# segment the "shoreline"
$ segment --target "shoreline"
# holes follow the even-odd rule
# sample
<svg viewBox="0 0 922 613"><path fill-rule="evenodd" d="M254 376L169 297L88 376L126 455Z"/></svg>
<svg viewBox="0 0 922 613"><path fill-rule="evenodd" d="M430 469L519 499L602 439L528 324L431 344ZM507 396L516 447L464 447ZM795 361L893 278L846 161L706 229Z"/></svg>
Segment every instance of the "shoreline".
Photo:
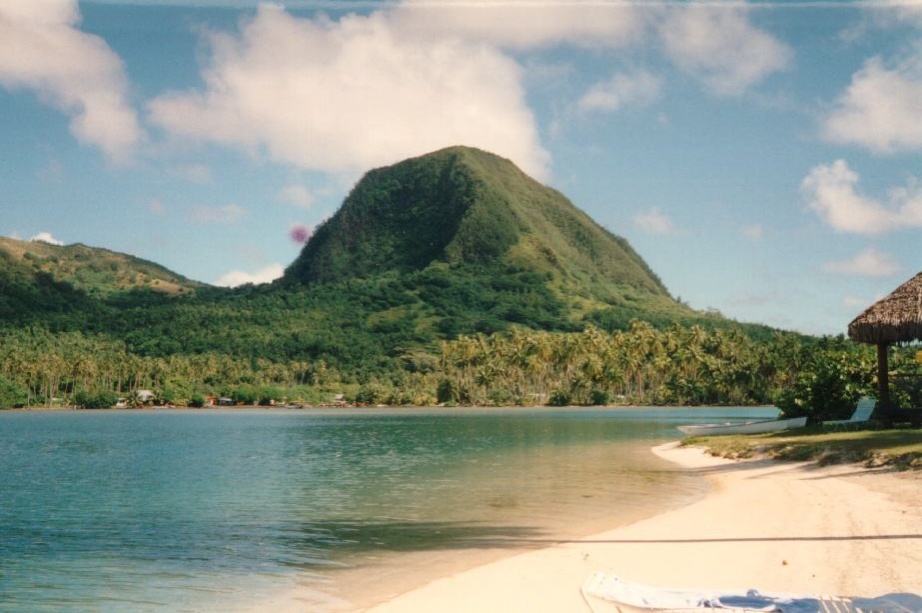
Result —
<svg viewBox="0 0 922 613"><path fill-rule="evenodd" d="M494 612L525 610L536 612L590 611L579 590L590 573L601 571L656 588L693 589L757 589L761 591L871 598L898 591L922 596L919 580L922 575L922 474L871 470L849 465L823 467L802 463L782 463L769 460L728 460L711 457L699 448L682 448L673 443L652 448L653 453L709 479L711 492L702 500L591 536L509 556L443 577L369 607L349 610L371 613L421 613L436 610Z"/></svg>

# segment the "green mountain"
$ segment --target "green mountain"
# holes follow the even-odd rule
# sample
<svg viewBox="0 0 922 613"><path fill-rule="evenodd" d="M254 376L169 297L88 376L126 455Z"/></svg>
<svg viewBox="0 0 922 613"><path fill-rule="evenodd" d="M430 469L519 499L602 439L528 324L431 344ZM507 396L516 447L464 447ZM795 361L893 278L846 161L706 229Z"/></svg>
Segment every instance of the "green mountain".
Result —
<svg viewBox="0 0 922 613"><path fill-rule="evenodd" d="M108 250L0 239L0 407L84 396L87 405L110 403L112 393L125 396L139 389L154 390L166 401L193 402L203 394L240 394L241 401L302 397L328 401L343 392L360 402L429 404L435 401L504 404L603 402L616 396L635 402L768 402L773 388L764 375L778 364L793 364L797 343L763 326L736 324L717 315L696 312L675 300L628 242L599 226L561 194L532 180L507 160L476 149L454 147L369 172L276 283L228 289L197 284L150 262ZM684 360L669 361L670 350L685 346Z"/></svg>
<svg viewBox="0 0 922 613"><path fill-rule="evenodd" d="M20 285L56 283L70 285L73 289L95 296L108 296L116 293L140 289L146 289L167 294L178 295L193 292L201 285L154 263L125 254L79 244L61 246L39 241L22 241L0 236L0 282L16 282Z"/></svg>
<svg viewBox="0 0 922 613"><path fill-rule="evenodd" d="M562 302L562 316L576 322L595 310L626 309L636 316L646 310L688 317L692 313L674 301L665 287L626 240L602 228L560 193L533 180L508 160L474 148L452 147L367 173L353 190L337 213L319 228L297 260L286 271L283 283L315 285L337 281L442 271L472 279L530 273L547 290L548 298Z"/></svg>
<svg viewBox="0 0 922 613"><path fill-rule="evenodd" d="M103 249L0 239L0 320L15 326L36 324L56 330L104 334L145 355L215 352L272 360L321 359L342 369L388 368L386 361L432 351L438 342L466 334L499 332L514 326L551 331L576 331L591 323L606 330L627 329L636 318L661 326L674 322L720 324L672 299L664 285L626 241L602 228L558 192L534 181L509 161L478 149L453 147L366 173L333 217L321 226L278 283L227 290L197 284L153 263Z"/></svg>

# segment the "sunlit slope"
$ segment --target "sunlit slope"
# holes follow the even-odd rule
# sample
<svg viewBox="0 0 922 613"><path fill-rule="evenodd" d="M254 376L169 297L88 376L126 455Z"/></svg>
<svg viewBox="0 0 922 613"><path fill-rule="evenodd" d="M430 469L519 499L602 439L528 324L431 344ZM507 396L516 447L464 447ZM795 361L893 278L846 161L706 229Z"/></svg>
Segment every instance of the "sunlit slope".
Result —
<svg viewBox="0 0 922 613"><path fill-rule="evenodd" d="M51 282L68 285L77 290L91 295L102 296L137 289L148 289L168 294L182 294L191 292L201 285L154 263L125 254L79 244L60 246L38 241L24 241L0 237L0 281L26 286Z"/></svg>

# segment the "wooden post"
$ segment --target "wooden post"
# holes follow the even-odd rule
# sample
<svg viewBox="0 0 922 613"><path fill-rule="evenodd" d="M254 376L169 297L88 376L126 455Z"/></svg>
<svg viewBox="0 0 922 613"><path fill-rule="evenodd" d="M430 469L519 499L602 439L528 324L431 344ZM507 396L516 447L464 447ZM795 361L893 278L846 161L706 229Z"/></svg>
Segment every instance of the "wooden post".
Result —
<svg viewBox="0 0 922 613"><path fill-rule="evenodd" d="M882 342L877 345L878 370L879 392L878 405L885 411L890 408L889 379L888 354L888 343Z"/></svg>

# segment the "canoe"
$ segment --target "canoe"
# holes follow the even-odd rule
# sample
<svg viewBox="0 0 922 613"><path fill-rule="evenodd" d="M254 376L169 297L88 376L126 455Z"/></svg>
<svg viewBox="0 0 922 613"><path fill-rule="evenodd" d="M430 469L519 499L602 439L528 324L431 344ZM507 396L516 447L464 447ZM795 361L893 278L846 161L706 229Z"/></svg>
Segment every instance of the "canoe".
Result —
<svg viewBox="0 0 922 613"><path fill-rule="evenodd" d="M798 417L794 418L766 420L759 420L736 423L710 424L690 424L677 426L680 431L689 436L703 436L733 434L756 434L780 431L803 427L806 425L807 417Z"/></svg>

